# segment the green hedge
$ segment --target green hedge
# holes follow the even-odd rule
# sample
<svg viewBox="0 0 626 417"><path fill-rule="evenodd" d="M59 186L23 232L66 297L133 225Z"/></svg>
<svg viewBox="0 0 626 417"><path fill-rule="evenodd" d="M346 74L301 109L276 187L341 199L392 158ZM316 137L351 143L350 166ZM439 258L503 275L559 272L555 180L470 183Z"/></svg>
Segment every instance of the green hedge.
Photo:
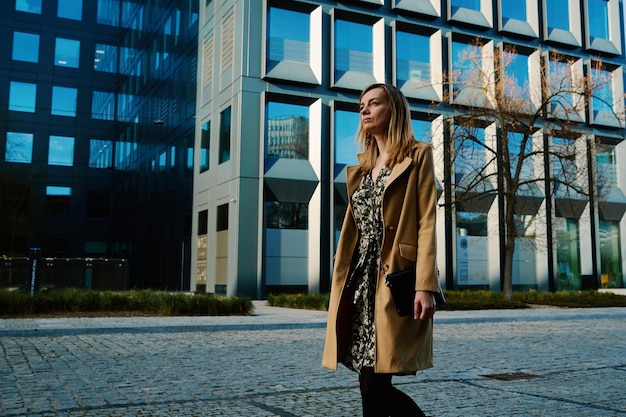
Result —
<svg viewBox="0 0 626 417"><path fill-rule="evenodd" d="M574 308L589 307L626 307L626 296L594 291L571 291L547 292L532 291L513 293L513 301L505 301L501 292L467 290L463 291L444 291L447 303L439 307L440 310L472 310L495 309L521 309L539 305ZM311 294L279 294L268 296L268 304L272 306L321 310L327 310L329 297L327 293L323 295Z"/></svg>
<svg viewBox="0 0 626 417"><path fill-rule="evenodd" d="M168 316L182 315L197 316L238 315L251 315L253 308L251 299L243 297L222 297L206 294L191 294L144 290L136 290L121 292L115 292L74 289L61 289L37 292L32 296L28 293L20 291L0 291L0 316L9 317L71 313L111 313L130 312Z"/></svg>

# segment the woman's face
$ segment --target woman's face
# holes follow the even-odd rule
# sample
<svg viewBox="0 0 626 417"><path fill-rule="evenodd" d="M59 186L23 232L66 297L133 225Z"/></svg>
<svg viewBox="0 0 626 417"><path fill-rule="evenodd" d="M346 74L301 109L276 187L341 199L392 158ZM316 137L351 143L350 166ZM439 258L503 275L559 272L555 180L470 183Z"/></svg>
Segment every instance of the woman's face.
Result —
<svg viewBox="0 0 626 417"><path fill-rule="evenodd" d="M387 134L390 120L390 108L386 92L381 86L368 91L362 96L360 104L360 111L361 123L365 131L375 136L383 136Z"/></svg>

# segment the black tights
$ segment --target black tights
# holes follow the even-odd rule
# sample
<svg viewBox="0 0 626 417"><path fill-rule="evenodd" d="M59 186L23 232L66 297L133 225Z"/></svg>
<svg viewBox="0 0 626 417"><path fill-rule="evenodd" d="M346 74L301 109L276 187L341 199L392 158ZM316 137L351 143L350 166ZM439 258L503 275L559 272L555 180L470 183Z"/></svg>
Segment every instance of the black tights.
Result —
<svg viewBox="0 0 626 417"><path fill-rule="evenodd" d="M425 417L424 413L410 397L393 386L391 382L392 378L392 374L375 374L373 368L363 368L359 376L360 389L362 398L363 410L363 417Z"/></svg>

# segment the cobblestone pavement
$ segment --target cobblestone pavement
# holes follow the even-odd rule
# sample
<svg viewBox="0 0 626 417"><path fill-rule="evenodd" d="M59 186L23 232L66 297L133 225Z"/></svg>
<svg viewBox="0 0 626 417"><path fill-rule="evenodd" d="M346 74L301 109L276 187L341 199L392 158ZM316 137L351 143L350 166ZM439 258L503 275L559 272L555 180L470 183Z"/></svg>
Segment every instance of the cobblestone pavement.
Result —
<svg viewBox="0 0 626 417"><path fill-rule="evenodd" d="M320 367L326 313L270 308L257 301L255 317L34 319L0 320L0 416L235 416L258 417L360 416L360 401L355 374L343 368L335 372ZM587 417L626 416L626 309L535 309L525 311L438 312L435 321L435 367L413 376L393 378L396 385L416 399L428 415L437 417L478 416L576 416Z"/></svg>

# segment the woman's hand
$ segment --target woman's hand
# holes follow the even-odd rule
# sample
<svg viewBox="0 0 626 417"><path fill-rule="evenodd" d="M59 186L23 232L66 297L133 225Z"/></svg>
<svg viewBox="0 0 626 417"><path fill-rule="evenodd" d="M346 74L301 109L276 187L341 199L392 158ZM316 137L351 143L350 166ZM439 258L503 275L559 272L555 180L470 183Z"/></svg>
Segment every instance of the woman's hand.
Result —
<svg viewBox="0 0 626 417"><path fill-rule="evenodd" d="M416 291L414 299L414 320L423 320L432 319L436 310L436 304L435 297L433 293L429 291Z"/></svg>

